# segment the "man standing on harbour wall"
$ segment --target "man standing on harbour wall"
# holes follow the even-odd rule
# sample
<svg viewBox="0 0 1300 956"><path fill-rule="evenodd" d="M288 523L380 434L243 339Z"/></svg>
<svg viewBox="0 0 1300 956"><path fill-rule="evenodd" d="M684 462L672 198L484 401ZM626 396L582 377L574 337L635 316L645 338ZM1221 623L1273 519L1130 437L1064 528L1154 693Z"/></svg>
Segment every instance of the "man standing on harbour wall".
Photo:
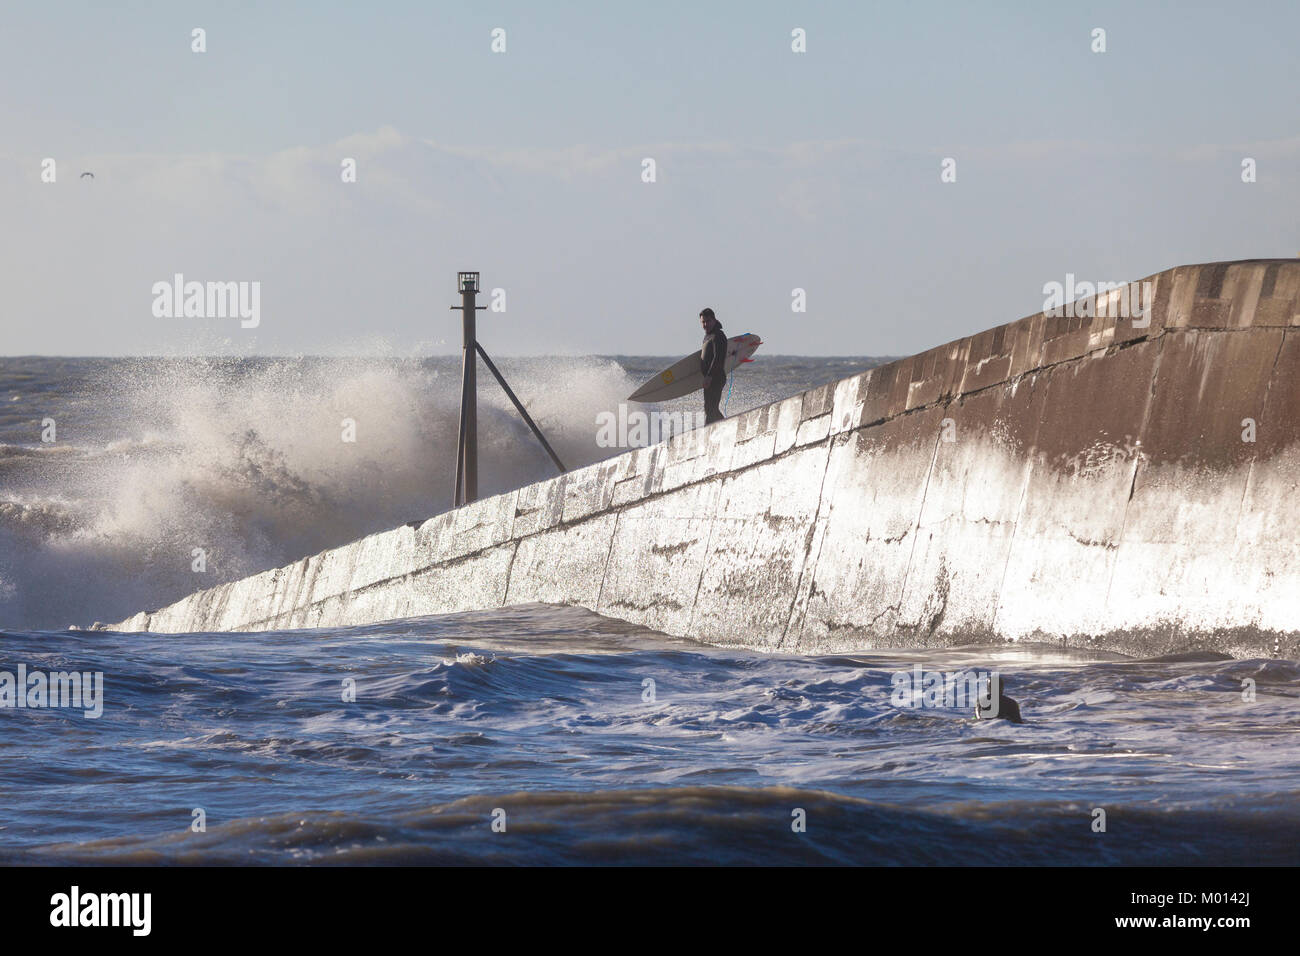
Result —
<svg viewBox="0 0 1300 956"><path fill-rule="evenodd" d="M706 418L706 424L718 421L724 417L719 407L723 387L726 377L725 366L728 344L727 337L711 308L705 307L700 314L701 324L706 334L701 352L701 371L704 377L704 394Z"/></svg>

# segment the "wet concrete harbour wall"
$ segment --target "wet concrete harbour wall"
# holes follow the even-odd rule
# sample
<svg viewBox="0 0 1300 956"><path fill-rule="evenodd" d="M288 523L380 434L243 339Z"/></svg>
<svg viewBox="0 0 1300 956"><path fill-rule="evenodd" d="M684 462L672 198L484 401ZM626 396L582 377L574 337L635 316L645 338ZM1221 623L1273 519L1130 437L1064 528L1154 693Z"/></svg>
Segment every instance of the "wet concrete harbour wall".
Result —
<svg viewBox="0 0 1300 956"><path fill-rule="evenodd" d="M1147 655L1203 647L1242 656L1299 656L1300 626L1300 260L1260 260L1180 267L1148 277L1155 299L1143 322L1109 316L1059 317L1034 315L573 472L206 591L114 626L127 631L248 630L343 625L540 601L576 604L676 634L764 649L809 653L872 646L927 646L989 641L1047 641Z"/></svg>

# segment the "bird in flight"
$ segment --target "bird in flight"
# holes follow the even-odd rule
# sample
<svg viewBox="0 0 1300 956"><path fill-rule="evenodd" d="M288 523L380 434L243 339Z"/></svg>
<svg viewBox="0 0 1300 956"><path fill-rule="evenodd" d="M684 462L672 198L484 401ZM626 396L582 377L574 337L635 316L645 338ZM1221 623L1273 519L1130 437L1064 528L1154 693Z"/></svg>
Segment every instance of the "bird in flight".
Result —
<svg viewBox="0 0 1300 956"><path fill-rule="evenodd" d="M81 174L80 178L86 178L88 177L93 180L95 178L93 172L86 171Z"/></svg>

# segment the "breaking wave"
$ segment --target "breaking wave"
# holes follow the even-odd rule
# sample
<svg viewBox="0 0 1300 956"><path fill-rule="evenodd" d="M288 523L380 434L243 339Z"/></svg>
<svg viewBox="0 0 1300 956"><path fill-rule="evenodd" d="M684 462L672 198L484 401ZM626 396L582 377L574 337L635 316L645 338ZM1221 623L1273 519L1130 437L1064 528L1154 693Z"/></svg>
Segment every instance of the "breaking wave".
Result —
<svg viewBox="0 0 1300 956"><path fill-rule="evenodd" d="M0 428L0 621L9 626L46 628L116 618L167 603L198 589L281 564L395 525L446 510L451 504L460 384L457 359L401 360L295 358L276 360L185 359L63 360L48 375L5 390ZM613 359L550 358L501 363L503 370L568 467L584 465L610 454L596 445L594 423L598 411L613 408L636 385ZM554 467L497 385L480 369L480 495L504 491L554 474ZM41 421L56 422L57 441L40 442ZM206 572L192 570L200 548ZM350 422L356 441L343 440Z"/></svg>

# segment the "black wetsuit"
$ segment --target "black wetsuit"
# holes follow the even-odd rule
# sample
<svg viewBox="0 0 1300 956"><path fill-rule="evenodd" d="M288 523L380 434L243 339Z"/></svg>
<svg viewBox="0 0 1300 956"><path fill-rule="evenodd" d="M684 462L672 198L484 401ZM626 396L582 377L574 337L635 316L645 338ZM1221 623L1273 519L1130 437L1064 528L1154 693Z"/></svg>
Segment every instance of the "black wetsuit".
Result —
<svg viewBox="0 0 1300 956"><path fill-rule="evenodd" d="M723 415L719 407L726 378L725 367L728 345L727 336L719 324L704 339L700 361L702 374L711 381L704 391L706 423L712 423L723 419Z"/></svg>

